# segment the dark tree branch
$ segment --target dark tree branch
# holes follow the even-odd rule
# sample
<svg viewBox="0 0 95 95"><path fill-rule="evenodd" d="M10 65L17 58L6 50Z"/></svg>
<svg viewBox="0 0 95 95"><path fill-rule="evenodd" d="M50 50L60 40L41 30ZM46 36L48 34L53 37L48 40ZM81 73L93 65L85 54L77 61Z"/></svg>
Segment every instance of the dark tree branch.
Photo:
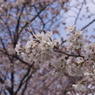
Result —
<svg viewBox="0 0 95 95"><path fill-rule="evenodd" d="M1 52L9 57L12 57L17 59L24 64L28 66L29 66L31 65L27 62L26 62L23 60L16 54L10 55L12 54L8 54L8 52L6 52L0 49L0 53Z"/></svg>
<svg viewBox="0 0 95 95"><path fill-rule="evenodd" d="M9 35L13 45L13 43L14 43L11 32L11 30L10 30L8 25L6 24L5 24L8 30Z"/></svg>
<svg viewBox="0 0 95 95"><path fill-rule="evenodd" d="M93 19L93 20L83 27L81 30L84 30L85 29L93 23L95 22L95 19Z"/></svg>
<svg viewBox="0 0 95 95"><path fill-rule="evenodd" d="M69 54L65 52L58 49L54 48L54 51L59 53L64 54L68 56L79 57L85 58L84 57L84 56L72 54Z"/></svg>
<svg viewBox="0 0 95 95"><path fill-rule="evenodd" d="M14 41L14 45L13 43L14 49L16 45L18 40L18 35L19 37L18 31L19 29L21 16L24 10L25 6L25 3L22 8L19 16L17 20L16 28L15 28Z"/></svg>
<svg viewBox="0 0 95 95"><path fill-rule="evenodd" d="M33 69L34 64L34 62L32 65L28 67L28 69L26 73L21 80L17 89L14 95L18 95L17 94L21 88L23 84L25 79L26 79L29 74L31 70L32 67Z"/></svg>
<svg viewBox="0 0 95 95"><path fill-rule="evenodd" d="M38 14L33 17L30 21L26 22L26 23L21 29L19 33L19 36L23 30L33 21L45 10L48 5L46 5L43 9L38 12Z"/></svg>
<svg viewBox="0 0 95 95"><path fill-rule="evenodd" d="M83 3L82 2L81 8L80 8L76 18L75 21L74 25L75 24L76 25L78 19L80 14L83 7Z"/></svg>
<svg viewBox="0 0 95 95"><path fill-rule="evenodd" d="M14 95L14 72L13 69L14 71L14 66L12 66L11 79L11 95ZM13 65L14 65L14 64L13 63Z"/></svg>

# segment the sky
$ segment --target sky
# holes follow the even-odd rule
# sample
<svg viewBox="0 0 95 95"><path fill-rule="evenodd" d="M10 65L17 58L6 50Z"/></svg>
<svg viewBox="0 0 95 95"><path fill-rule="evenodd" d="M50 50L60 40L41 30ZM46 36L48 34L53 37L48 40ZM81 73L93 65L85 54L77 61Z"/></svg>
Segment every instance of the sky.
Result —
<svg viewBox="0 0 95 95"><path fill-rule="evenodd" d="M81 8L81 4L79 3L83 3L81 2L86 1L87 3L83 5L79 15L78 14L79 18L76 23L76 25L77 29L81 29L90 22L94 19L95 19L95 0L70 0L70 5L69 6L71 7L68 12L64 14L64 13L62 10L62 12L64 15L63 16L64 19L65 17L66 27L73 25L74 25L75 19L74 17L77 17L76 13L77 13L80 11L76 8ZM93 28L95 28L95 21L94 23L90 25L87 29L88 29L88 31L87 35L95 34L94 33ZM60 30L63 31L61 30L65 31L63 33L62 31L61 34L65 39L66 37L66 31L64 29L64 27L60 27ZM87 9L91 12L89 13L87 13L86 10L87 6L89 8ZM88 19L87 17L91 14L93 15ZM78 6L76 7L75 8L76 5ZM84 17L81 16L85 15L84 16ZM82 19L82 20L79 19L83 18ZM78 5L76 4L80 4ZM64 20L63 18L62 20Z"/></svg>

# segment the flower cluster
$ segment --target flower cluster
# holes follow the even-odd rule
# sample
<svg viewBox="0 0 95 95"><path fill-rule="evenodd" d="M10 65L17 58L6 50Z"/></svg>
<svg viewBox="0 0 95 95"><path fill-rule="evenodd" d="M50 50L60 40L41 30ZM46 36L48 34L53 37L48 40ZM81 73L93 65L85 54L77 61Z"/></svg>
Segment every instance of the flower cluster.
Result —
<svg viewBox="0 0 95 95"><path fill-rule="evenodd" d="M83 47L85 43L85 37L83 35L83 31L77 30L76 31L75 26L71 26L73 27L69 27L69 30L68 27L66 31L69 32L67 36L67 50L71 52L79 51L79 48L80 50L82 46Z"/></svg>
<svg viewBox="0 0 95 95"><path fill-rule="evenodd" d="M85 55L84 55L86 59L93 60L95 61L95 43L89 43L91 44L87 44L85 47Z"/></svg>
<svg viewBox="0 0 95 95"><path fill-rule="evenodd" d="M23 48L20 43L17 44L15 49L19 56L20 55L21 55L25 61L38 63L42 62L46 62L50 63L53 68L55 68L54 71L54 73L58 75L61 74L65 74L65 72L69 74L69 75L76 76L85 76L87 81L92 79L90 78L95 76L95 43L89 43L91 44L86 43L86 39L81 30L76 30L76 28L75 26L71 26L65 30L69 33L67 33L67 37L66 44L60 45L60 41L58 40L54 40L50 37L52 37L52 32L48 31L45 34L44 32L38 33L34 35L32 32L32 34L29 38L25 46Z"/></svg>
<svg viewBox="0 0 95 95"><path fill-rule="evenodd" d="M57 40L52 40L51 38L52 34L53 33L49 31L46 33L42 32L35 35L34 34L29 37L29 39L26 44L24 48L21 48L21 47L20 43L17 44L15 49L19 55L20 53L21 55L22 56L24 60L31 62L31 61L36 63L39 62L47 61L51 59L52 58L53 48L59 44L59 41Z"/></svg>

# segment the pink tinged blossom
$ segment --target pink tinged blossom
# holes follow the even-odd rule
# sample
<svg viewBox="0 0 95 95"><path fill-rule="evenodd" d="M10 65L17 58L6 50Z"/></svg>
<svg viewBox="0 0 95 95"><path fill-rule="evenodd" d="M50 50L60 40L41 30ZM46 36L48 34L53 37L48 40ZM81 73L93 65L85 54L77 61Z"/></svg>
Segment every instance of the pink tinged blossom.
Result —
<svg viewBox="0 0 95 95"><path fill-rule="evenodd" d="M76 26L72 25L73 26L69 26L66 30L66 32L69 32L67 33L72 32L76 29Z"/></svg>
<svg viewBox="0 0 95 95"><path fill-rule="evenodd" d="M82 57L77 57L76 60L77 63L81 63L85 61L84 60Z"/></svg>

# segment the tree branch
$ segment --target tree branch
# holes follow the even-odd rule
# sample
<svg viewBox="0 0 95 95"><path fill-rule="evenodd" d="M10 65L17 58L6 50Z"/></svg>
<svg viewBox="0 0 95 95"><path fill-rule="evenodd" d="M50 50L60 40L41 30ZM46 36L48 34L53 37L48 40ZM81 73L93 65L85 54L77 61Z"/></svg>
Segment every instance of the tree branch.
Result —
<svg viewBox="0 0 95 95"><path fill-rule="evenodd" d="M83 27L81 30L83 30L89 26L93 23L95 22L95 19L93 19L93 20Z"/></svg>

